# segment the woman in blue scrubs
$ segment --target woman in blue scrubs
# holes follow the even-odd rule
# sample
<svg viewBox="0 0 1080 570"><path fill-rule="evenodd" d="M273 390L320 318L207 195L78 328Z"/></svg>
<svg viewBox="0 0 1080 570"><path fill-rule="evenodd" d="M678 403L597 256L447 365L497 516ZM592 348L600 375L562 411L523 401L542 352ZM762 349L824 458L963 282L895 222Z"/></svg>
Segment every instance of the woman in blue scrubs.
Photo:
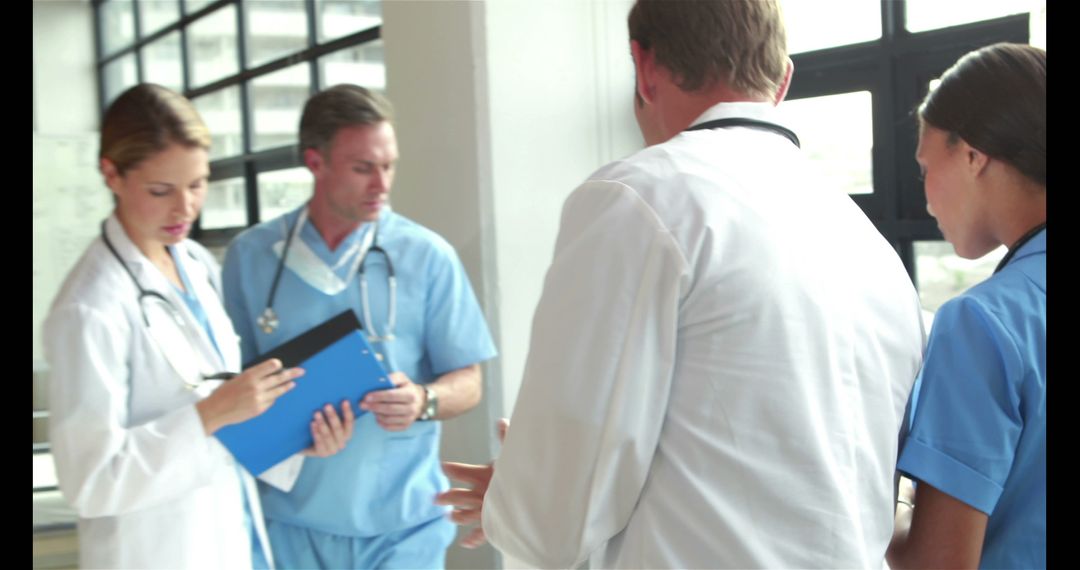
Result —
<svg viewBox="0 0 1080 570"><path fill-rule="evenodd" d="M950 301L937 312L913 400L910 429L898 461L898 470L916 482L913 507L904 502L898 507L896 531L887 555L891 568L922 567L1045 568L1046 562L1046 57L1045 50L1020 44L997 44L967 54L951 67L919 107L920 136L916 157L924 176L928 210L960 257L977 259L1004 243L1009 251L991 277Z"/></svg>

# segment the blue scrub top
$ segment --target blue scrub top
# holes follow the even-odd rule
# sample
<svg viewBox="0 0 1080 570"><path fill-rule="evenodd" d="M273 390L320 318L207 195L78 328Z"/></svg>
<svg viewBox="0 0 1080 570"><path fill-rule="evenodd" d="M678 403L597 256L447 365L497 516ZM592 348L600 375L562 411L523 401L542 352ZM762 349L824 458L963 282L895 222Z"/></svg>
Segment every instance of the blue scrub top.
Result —
<svg viewBox="0 0 1080 570"><path fill-rule="evenodd" d="M404 432L388 432L378 426L369 412L358 418L354 435L343 451L328 458L307 458L293 491L286 493L260 483L264 512L268 518L333 534L368 537L406 529L444 515L448 508L432 505L435 494L450 487L439 464L440 421L416 422ZM452 246L437 234L387 209L380 215L378 243L390 256L397 278L397 322L394 341L374 344L376 349L386 351L389 362L415 382L428 383L444 373L489 359L497 354L485 320L465 272ZM350 307L363 322L359 277L349 275L350 265L346 262L337 274L349 283L341 293L330 296L309 285L287 268L282 273L273 305L281 325L269 335L258 328L255 321L265 308L279 259L270 247L285 238L302 210L297 209L281 217L252 227L236 238L228 249L223 267L223 285L226 309L240 338L245 363ZM377 333L384 334L388 312L387 265L384 257L375 253L365 262L371 313ZM307 223L298 236L330 266L373 226L365 223L332 253L312 224Z"/></svg>
<svg viewBox="0 0 1080 570"><path fill-rule="evenodd" d="M980 566L984 568L1045 568L1046 562L1046 235L1044 229L1021 247L1003 270L942 306L935 317L922 370L917 381L911 427L898 462L898 469L989 515Z"/></svg>

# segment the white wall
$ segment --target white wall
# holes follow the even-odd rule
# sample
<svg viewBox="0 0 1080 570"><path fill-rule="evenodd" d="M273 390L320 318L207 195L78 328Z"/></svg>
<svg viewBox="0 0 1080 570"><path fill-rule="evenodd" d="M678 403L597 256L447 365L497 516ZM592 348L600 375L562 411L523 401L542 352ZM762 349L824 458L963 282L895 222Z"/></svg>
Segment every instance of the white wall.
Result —
<svg viewBox="0 0 1080 570"><path fill-rule="evenodd" d="M1036 1L1030 16L1030 38L1029 43L1034 46L1046 49L1046 0Z"/></svg>
<svg viewBox="0 0 1080 570"><path fill-rule="evenodd" d="M485 1L387 1L382 9L388 97L394 102L401 159L392 199L395 210L439 232L457 247L490 323L501 356L485 366L485 402L479 409L445 424L444 459L486 463L496 450L492 428L495 418L511 415L524 367L533 314L552 253L562 204L568 194L595 169L642 146L632 113L633 74L625 23L631 0L491 0ZM448 568L497 567L499 559L489 546L472 552L456 547L448 555Z"/></svg>
<svg viewBox="0 0 1080 570"><path fill-rule="evenodd" d="M500 316L503 387L502 413L512 412L525 363L533 313L542 288L544 274L551 259L562 205L568 194L592 172L609 161L632 152L643 145L632 115L633 74L625 23L630 0L550 0L541 2L518 0L494 0L488 3L488 71L490 88L494 210L499 278L496 295Z"/></svg>
<svg viewBox="0 0 1080 570"><path fill-rule="evenodd" d="M491 295L498 274L491 260L495 243L490 204L490 154L488 150L486 92L483 71L482 2L421 2L386 2L383 7L383 37L387 76L387 95L394 104L400 160L391 199L394 209L439 233L454 245L469 275L498 344L499 320ZM491 425L497 415L486 403L498 392L499 368L490 362L484 366L485 402L467 414L443 424L443 458L474 463L488 462L492 455ZM499 559L490 547L470 551L455 545L448 553L448 568L497 568Z"/></svg>
<svg viewBox="0 0 1080 570"><path fill-rule="evenodd" d="M89 205L82 213L101 212L100 203L108 200L108 192L97 181L88 147L98 126L91 6L86 0L52 0L33 2L33 131L34 135L33 186L34 225L33 240L33 358L37 367L44 361L39 328L64 276L97 230L93 228L68 224L73 208ZM62 204L49 204L59 196L68 196Z"/></svg>
<svg viewBox="0 0 1080 570"><path fill-rule="evenodd" d="M34 132L50 134L65 134L95 131L98 127L97 108L98 102L95 75L91 2L84 0L35 0L33 4L33 56Z"/></svg>

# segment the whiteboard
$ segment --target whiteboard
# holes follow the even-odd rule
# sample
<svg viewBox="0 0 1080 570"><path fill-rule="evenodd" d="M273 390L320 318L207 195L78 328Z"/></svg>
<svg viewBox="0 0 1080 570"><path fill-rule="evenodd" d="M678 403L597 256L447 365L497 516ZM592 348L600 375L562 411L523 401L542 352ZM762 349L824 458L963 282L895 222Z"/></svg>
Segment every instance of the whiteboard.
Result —
<svg viewBox="0 0 1080 570"><path fill-rule="evenodd" d="M42 360L41 325L58 290L67 274L92 240L98 235L100 222L110 214L113 208L111 193L105 185L97 168L97 153L100 136L96 133L82 133L59 135L34 133L33 150L33 278L34 358L35 364Z"/></svg>

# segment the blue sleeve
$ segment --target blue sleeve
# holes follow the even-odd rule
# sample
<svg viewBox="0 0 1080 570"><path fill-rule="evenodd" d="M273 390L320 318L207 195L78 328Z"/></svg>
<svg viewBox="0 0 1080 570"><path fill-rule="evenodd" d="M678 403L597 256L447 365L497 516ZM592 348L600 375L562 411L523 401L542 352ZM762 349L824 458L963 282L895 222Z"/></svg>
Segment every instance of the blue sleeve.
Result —
<svg viewBox="0 0 1080 570"><path fill-rule="evenodd" d="M465 271L460 261L452 249L444 255L435 256L430 265L425 318L425 345L434 373L441 374L495 357L497 352L486 322Z"/></svg>
<svg viewBox="0 0 1080 570"><path fill-rule="evenodd" d="M962 297L945 304L936 314L923 367L918 380L920 385L911 426L898 462L898 469L987 514L992 513L1009 475L1023 427L1023 420L1020 409L1021 373L1019 353L1013 340L999 319L974 298Z"/></svg>
<svg viewBox="0 0 1080 570"><path fill-rule="evenodd" d="M229 246L226 253L222 269L222 290L224 307L233 324L236 333L240 338L241 359L245 364L258 355L254 340L255 332L254 328L255 320L248 310L242 283L244 255L245 247L239 240L234 240Z"/></svg>

